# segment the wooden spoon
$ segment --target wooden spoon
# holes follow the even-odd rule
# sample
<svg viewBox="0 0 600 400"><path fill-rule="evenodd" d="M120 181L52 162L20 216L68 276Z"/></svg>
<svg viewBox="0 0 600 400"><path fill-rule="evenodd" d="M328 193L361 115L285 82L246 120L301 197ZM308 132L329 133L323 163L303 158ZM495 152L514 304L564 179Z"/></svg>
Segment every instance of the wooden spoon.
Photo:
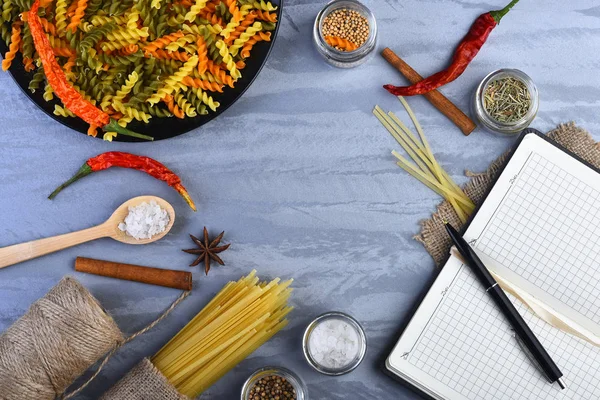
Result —
<svg viewBox="0 0 600 400"><path fill-rule="evenodd" d="M100 238L108 237L126 244L148 244L163 238L172 228L175 218L175 212L172 206L168 202L161 198L154 196L141 196L129 200L119 206L107 221L94 227L70 233L9 246L0 249L0 268L6 267L12 265L80 244ZM128 207L132 206L136 206L144 202L148 203L152 201L156 202L161 208L166 210L169 216L169 222L165 230L149 239L140 239L138 240L122 231L118 227L119 223L123 222L129 212Z"/></svg>

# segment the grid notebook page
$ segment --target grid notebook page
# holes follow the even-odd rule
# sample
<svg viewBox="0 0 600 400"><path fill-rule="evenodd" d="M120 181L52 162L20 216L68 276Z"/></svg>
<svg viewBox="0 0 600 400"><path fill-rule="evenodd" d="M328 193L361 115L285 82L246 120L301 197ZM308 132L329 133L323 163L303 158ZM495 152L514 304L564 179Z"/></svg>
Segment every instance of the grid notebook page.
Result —
<svg viewBox="0 0 600 400"><path fill-rule="evenodd" d="M588 343L555 328L538 318L517 300L509 295L516 307L565 375L568 388L561 391L557 384L551 385L527 357L513 336L511 328L478 281L467 267L463 266L411 351L406 361L467 399L505 400L514 399L542 400L553 399L600 399L600 364L596 360L600 359L600 349Z"/></svg>
<svg viewBox="0 0 600 400"><path fill-rule="evenodd" d="M475 242L476 248L552 296L596 323L600 323L600 191L596 186L600 179L600 175L595 174L595 182L587 183L580 177L567 170L546 156L532 152L508 192Z"/></svg>

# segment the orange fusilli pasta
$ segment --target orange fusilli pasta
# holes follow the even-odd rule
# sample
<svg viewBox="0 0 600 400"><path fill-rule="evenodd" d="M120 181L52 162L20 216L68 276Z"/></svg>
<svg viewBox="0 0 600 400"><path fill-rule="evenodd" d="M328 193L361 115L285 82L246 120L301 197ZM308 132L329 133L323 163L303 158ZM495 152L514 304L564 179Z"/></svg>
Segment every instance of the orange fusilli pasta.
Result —
<svg viewBox="0 0 600 400"><path fill-rule="evenodd" d="M144 46L144 51L150 53L156 50L161 49L165 47L169 44L184 36L184 34L181 30L173 33L163 36L149 43Z"/></svg>
<svg viewBox="0 0 600 400"><path fill-rule="evenodd" d="M227 72L218 65L213 62L212 60L208 60L207 67L209 72L224 84L225 84L232 88L234 87L235 80L231 76L227 74Z"/></svg>
<svg viewBox="0 0 600 400"><path fill-rule="evenodd" d="M169 95L167 95L163 100L163 101L166 105L168 110L176 117L182 119L186 116L185 115L184 111L175 103L173 96Z"/></svg>
<svg viewBox="0 0 600 400"><path fill-rule="evenodd" d="M198 36L197 41L197 51L199 58L199 62L197 68L199 74L203 74L207 71L208 57L208 51L207 46L205 41L202 37Z"/></svg>
<svg viewBox="0 0 600 400"><path fill-rule="evenodd" d="M168 51L161 49L155 51L147 54L147 56L154 57L158 59L169 59L181 61L185 62L189 60L190 56L189 54L185 52L172 51Z"/></svg>
<svg viewBox="0 0 600 400"><path fill-rule="evenodd" d="M90 125L87 131L87 135L90 136L96 137L97 135L97 131L98 127L95 125Z"/></svg>
<svg viewBox="0 0 600 400"><path fill-rule="evenodd" d="M71 17L71 22L67 25L67 29L72 31L72 33L76 31L85 14L85 10L87 7L88 0L77 0L73 1L72 5L75 4L76 6ZM67 14L69 15L69 11Z"/></svg>
<svg viewBox="0 0 600 400"><path fill-rule="evenodd" d="M259 20L275 23L277 22L277 15L274 13L270 13L266 11L260 10L254 10L254 12Z"/></svg>
<svg viewBox="0 0 600 400"><path fill-rule="evenodd" d="M120 56L125 56L130 55L135 53L139 50L139 46L136 44L131 44L115 51L114 53Z"/></svg>
<svg viewBox="0 0 600 400"><path fill-rule="evenodd" d="M29 57L24 57L23 60L24 70L28 72L30 72L34 70L35 68L35 64L33 59Z"/></svg>
<svg viewBox="0 0 600 400"><path fill-rule="evenodd" d="M203 18L207 20L210 24L211 25L218 25L222 27L226 26L223 22L222 18L218 17L214 12L206 11L208 12L202 13L200 14L201 18Z"/></svg>
<svg viewBox="0 0 600 400"><path fill-rule="evenodd" d="M257 42L264 41L270 41L271 33L269 32L259 32L253 36L245 43L241 51L240 52L240 56L243 58L247 58L250 56L250 52L252 48Z"/></svg>
<svg viewBox="0 0 600 400"><path fill-rule="evenodd" d="M230 46L234 41L240 37L242 33L246 31L247 28L253 24L258 15L253 12L249 12L251 13L247 14L244 20L239 23L241 24L237 26L233 32L231 32L230 36L224 40Z"/></svg>
<svg viewBox="0 0 600 400"><path fill-rule="evenodd" d="M345 39L339 37L333 36L326 36L325 39L326 41L330 46L338 48L343 50L350 51L356 50L358 47L357 45Z"/></svg>
<svg viewBox="0 0 600 400"><path fill-rule="evenodd" d="M207 91L219 92L223 92L223 85L216 82L212 82L205 80L188 76L182 80L182 84L189 87L200 88Z"/></svg>
<svg viewBox="0 0 600 400"><path fill-rule="evenodd" d="M54 24L50 22L46 19L42 17L41 16L40 21L45 31L49 34L53 36L56 36L57 34L56 28Z"/></svg>
<svg viewBox="0 0 600 400"><path fill-rule="evenodd" d="M21 45L22 38L21 37L21 30L20 23L13 23L11 37L11 41L8 52L6 53L2 62L2 68L5 72L9 69Z"/></svg>
<svg viewBox="0 0 600 400"><path fill-rule="evenodd" d="M237 0L225 0L225 3L228 9L232 16L232 20L235 22L239 22L241 21L243 17L241 13L239 8L237 6Z"/></svg>

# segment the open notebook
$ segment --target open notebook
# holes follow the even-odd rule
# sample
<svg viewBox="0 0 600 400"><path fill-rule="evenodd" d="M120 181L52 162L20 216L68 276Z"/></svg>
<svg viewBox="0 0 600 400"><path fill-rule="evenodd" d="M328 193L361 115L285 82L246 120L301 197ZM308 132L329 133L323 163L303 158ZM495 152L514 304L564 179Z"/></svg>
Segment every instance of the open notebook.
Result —
<svg viewBox="0 0 600 400"><path fill-rule="evenodd" d="M592 335L600 336L600 174L538 135L526 134L463 236L491 270L503 279L515 285L560 314L565 316ZM600 347L556 328L541 319L515 297L508 295L563 373L567 388L561 391L557 384L551 385L521 348L510 327L480 283L466 266L456 256L451 256L405 330L386 362L387 369L436 399L504 400L509 399L545 400L552 399L600 399Z"/></svg>

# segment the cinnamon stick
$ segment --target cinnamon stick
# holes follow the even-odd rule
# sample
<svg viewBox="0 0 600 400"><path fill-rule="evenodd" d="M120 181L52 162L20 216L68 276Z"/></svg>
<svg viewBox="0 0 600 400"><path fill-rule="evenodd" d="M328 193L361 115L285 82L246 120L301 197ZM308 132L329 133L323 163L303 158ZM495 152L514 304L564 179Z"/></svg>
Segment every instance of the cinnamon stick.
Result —
<svg viewBox="0 0 600 400"><path fill-rule="evenodd" d="M120 279L140 282L184 290L192 290L192 273L185 271L170 270L140 266L81 257L77 257L75 264L76 271Z"/></svg>
<svg viewBox="0 0 600 400"><path fill-rule="evenodd" d="M447 98L436 89L423 95L427 100L449 119L462 131L464 135L468 135L476 128L476 124L463 112ZM385 48L382 52L382 56L404 76L412 85L424 79L421 75L417 73L414 69L398 56L390 48Z"/></svg>

